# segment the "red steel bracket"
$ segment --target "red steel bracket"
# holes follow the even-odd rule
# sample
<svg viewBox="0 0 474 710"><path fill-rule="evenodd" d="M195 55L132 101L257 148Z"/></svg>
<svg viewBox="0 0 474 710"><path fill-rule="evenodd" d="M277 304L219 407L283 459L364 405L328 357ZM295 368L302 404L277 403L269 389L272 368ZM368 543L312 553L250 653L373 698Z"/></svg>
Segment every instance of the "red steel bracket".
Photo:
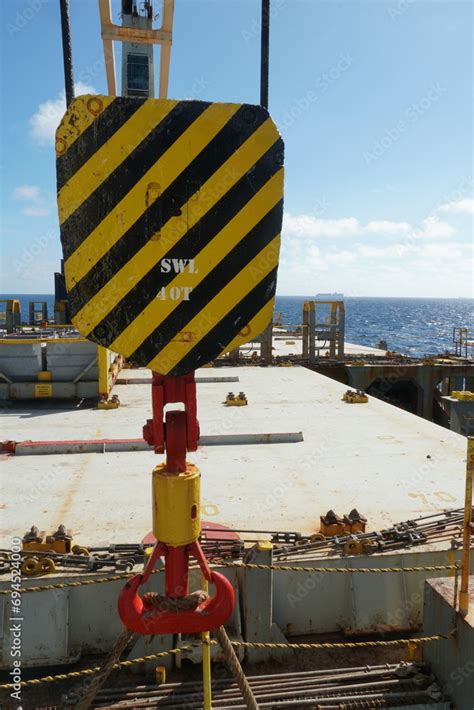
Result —
<svg viewBox="0 0 474 710"><path fill-rule="evenodd" d="M183 403L186 422L186 445L187 451L197 451L199 436L199 423L197 419L196 386L193 372L181 377L169 377L153 372L152 381L152 396L153 418L148 420L143 428L143 437L148 444L154 447L155 453L165 453L167 433L164 418L164 409L166 404L173 403Z"/></svg>

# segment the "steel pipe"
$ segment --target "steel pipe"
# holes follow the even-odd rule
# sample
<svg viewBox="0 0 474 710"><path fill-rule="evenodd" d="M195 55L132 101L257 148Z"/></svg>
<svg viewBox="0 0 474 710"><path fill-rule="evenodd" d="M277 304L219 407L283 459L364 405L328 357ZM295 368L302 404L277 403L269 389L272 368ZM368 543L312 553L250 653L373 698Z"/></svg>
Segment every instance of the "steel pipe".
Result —
<svg viewBox="0 0 474 710"><path fill-rule="evenodd" d="M73 69L72 54L71 31L69 5L69 0L60 0L61 31L62 39L63 58L65 85L66 104L68 107L74 98L74 90Z"/></svg>

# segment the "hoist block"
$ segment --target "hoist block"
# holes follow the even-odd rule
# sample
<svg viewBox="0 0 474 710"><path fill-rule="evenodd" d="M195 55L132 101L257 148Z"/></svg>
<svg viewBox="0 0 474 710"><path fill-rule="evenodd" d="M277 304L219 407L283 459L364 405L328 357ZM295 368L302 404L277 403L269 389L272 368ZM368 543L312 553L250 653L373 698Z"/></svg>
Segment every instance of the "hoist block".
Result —
<svg viewBox="0 0 474 710"><path fill-rule="evenodd" d="M65 275L72 321L83 336L127 358L133 364L147 367L163 375L182 376L259 335L271 321L275 294L283 204L283 142L266 109L253 105L85 95L73 99L56 133L58 205Z"/></svg>

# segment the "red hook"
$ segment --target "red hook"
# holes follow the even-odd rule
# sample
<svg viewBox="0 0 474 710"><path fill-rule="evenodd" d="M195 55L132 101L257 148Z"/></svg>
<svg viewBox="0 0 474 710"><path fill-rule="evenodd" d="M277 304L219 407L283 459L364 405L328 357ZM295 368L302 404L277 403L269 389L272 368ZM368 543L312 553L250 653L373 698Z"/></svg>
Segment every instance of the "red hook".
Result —
<svg viewBox="0 0 474 710"><path fill-rule="evenodd" d="M212 572L196 537L191 543L174 546L169 540L157 542L142 574L132 577L120 592L118 603L118 613L123 624L131 631L146 635L185 633L193 634L215 629L225 623L231 615L235 604L235 594L231 583L220 573ZM167 452L166 471L168 475L181 474L187 472L186 451L197 450L199 435L199 426L196 413L196 387L193 373L180 377L169 377L153 373L152 389L153 417L144 427L144 437L149 444L153 445L156 453ZM215 587L215 596L191 600L192 609L188 609L188 572L190 555L197 560L203 577ZM149 578L159 557L164 557L166 598L173 603L167 607L151 595L140 596L137 591ZM184 402L184 411L175 410L166 412L166 422L163 422L165 404Z"/></svg>
<svg viewBox="0 0 474 710"><path fill-rule="evenodd" d="M169 547L161 543L157 542L142 574L132 577L120 592L118 603L118 613L123 623L129 630L148 635L175 633L196 633L213 630L226 622L231 615L235 604L235 593L231 583L220 573L211 571L198 541L189 545L177 547ZM164 611L156 608L150 600L139 596L137 589L148 580L152 573L157 559L162 556L165 561L165 578L166 596L171 599L178 600L188 595L188 561L190 554L196 559L205 579L215 586L215 595L204 600L194 610Z"/></svg>
<svg viewBox="0 0 474 710"><path fill-rule="evenodd" d="M226 622L232 613L235 601L234 589L228 579L221 574L213 571L211 575L211 583L215 585L215 595L208 598L191 611L160 611L155 608L138 594L138 589L143 581L143 575L136 575L127 583L120 593L118 601L118 610L121 620L129 630L146 635L184 633L190 634L213 630Z"/></svg>

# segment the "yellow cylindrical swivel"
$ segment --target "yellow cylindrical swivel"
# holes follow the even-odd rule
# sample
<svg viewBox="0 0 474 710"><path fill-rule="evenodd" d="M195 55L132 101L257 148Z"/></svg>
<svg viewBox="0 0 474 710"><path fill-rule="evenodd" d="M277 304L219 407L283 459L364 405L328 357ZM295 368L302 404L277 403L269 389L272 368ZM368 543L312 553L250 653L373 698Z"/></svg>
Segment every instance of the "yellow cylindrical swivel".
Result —
<svg viewBox="0 0 474 710"><path fill-rule="evenodd" d="M152 479L153 507L153 533L157 540L173 547L189 544L198 539L200 532L200 470L192 464L186 464L186 473L172 474L166 471L165 464L160 464L153 470Z"/></svg>

